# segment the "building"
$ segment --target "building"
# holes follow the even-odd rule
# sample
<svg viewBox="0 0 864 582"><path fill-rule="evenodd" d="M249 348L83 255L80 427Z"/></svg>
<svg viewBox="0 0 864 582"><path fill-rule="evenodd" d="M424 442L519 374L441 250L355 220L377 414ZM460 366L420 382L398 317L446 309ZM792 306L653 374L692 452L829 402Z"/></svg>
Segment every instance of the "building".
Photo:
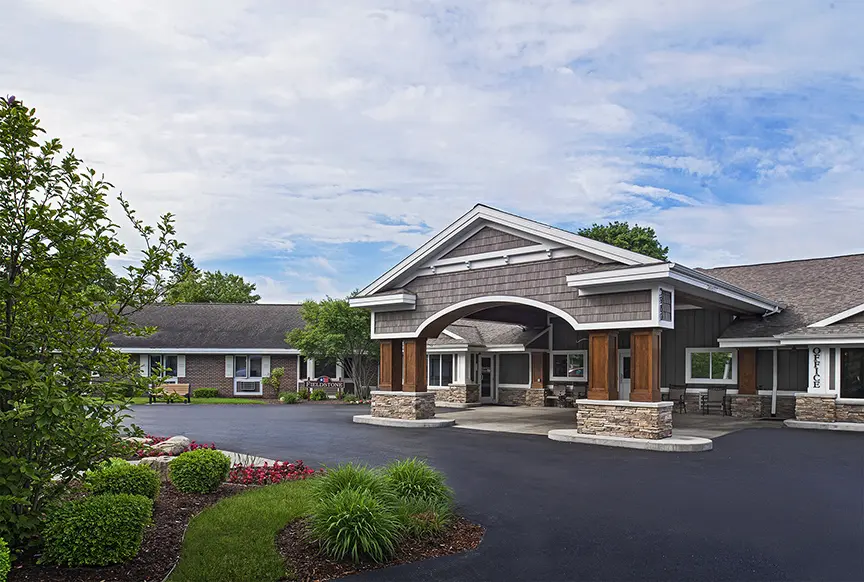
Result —
<svg viewBox="0 0 864 582"><path fill-rule="evenodd" d="M138 361L142 375L150 375L157 363L169 372L168 382L189 383L191 388L217 388L221 397L256 397L274 398L278 395L261 381L276 367L286 370L281 382L281 390L296 390L302 380L324 376L343 381L342 367L334 363L323 363L301 357L299 350L287 344L285 338L287 331L304 326L298 304L206 304L182 303L173 305L160 304L147 307L130 318L139 325L157 328L150 336L116 336L111 339L115 347Z"/></svg>
<svg viewBox="0 0 864 582"><path fill-rule="evenodd" d="M350 304L372 311L372 337L381 341L380 389L373 396L373 415L418 419L434 416L434 403L544 405L549 388L557 384L574 385L584 396L577 413L587 431L594 418L611 434L662 438L671 433L671 403L662 403L664 393L682 388L694 408L711 389L725 389L733 416L796 416L801 420L864 421L864 255L699 270L631 252L479 204L360 292Z"/></svg>

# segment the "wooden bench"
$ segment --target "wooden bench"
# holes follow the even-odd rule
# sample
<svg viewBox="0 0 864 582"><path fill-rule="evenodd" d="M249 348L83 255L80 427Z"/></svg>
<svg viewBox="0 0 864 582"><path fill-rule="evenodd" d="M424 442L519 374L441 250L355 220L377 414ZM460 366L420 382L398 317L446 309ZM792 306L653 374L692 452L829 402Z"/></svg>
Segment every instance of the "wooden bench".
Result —
<svg viewBox="0 0 864 582"><path fill-rule="evenodd" d="M155 403L161 396L174 394L184 397L187 403L191 403L191 392L189 384L181 384L164 384L160 386L157 391L152 391L148 392L149 399L149 403ZM170 399L166 401L170 403Z"/></svg>

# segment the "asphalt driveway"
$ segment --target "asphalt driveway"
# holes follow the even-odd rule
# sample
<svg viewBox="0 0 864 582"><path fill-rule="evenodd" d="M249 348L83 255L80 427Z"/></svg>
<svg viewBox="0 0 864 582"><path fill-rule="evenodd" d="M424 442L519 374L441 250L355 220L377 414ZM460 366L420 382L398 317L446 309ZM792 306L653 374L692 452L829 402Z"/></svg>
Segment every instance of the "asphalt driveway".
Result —
<svg viewBox="0 0 864 582"><path fill-rule="evenodd" d="M220 448L285 460L302 459L313 466L356 460L376 464L407 456L422 456L447 473L463 514L487 526L487 534L477 551L364 574L355 579L384 580L864 580L864 435L792 430L744 430L716 439L712 453L668 454L553 442L542 436L483 432L460 429L398 429L353 424L350 417L369 408L327 404L290 406L136 406L134 422L153 434L182 434L199 441L215 441Z"/></svg>

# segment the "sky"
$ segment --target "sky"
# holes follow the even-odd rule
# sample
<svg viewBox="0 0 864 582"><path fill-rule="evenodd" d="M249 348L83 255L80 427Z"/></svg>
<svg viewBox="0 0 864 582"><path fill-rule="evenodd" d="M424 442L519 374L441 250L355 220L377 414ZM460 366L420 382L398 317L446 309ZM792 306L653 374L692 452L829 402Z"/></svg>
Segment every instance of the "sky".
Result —
<svg viewBox="0 0 864 582"><path fill-rule="evenodd" d="M256 283L264 303L345 295L371 281L479 202L568 229L619 219L654 227L675 262L704 267L864 252L864 2L857 0L598 0L594 1L520 0L462 1L309 0L0 0L0 94L14 95L36 109L45 129L112 182L147 222L168 211L175 215L178 233L198 267L233 271Z"/></svg>

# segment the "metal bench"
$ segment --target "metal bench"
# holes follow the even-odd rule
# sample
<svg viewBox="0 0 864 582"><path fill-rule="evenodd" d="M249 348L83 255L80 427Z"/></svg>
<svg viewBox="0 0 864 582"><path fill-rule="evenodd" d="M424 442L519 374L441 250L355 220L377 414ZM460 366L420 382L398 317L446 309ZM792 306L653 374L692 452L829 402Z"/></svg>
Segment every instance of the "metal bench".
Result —
<svg viewBox="0 0 864 582"><path fill-rule="evenodd" d="M190 384L176 384L164 384L159 386L157 390L148 391L149 403L154 403L158 401L160 397L166 396L171 394L175 394L182 397L186 400L186 403L191 403L191 393ZM170 403L170 398L165 400Z"/></svg>

